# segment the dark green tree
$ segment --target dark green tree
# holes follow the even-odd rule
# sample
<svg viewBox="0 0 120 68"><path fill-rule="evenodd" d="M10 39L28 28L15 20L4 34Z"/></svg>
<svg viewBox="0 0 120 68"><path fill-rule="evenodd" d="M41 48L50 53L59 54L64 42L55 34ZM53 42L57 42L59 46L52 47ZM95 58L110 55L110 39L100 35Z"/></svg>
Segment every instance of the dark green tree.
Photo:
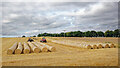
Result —
<svg viewBox="0 0 120 68"><path fill-rule="evenodd" d="M22 37L26 37L24 34Z"/></svg>
<svg viewBox="0 0 120 68"><path fill-rule="evenodd" d="M78 32L78 37L83 37L83 32L79 31Z"/></svg>
<svg viewBox="0 0 120 68"><path fill-rule="evenodd" d="M97 37L104 37L104 32L100 31L97 32Z"/></svg>
<svg viewBox="0 0 120 68"><path fill-rule="evenodd" d="M110 31L108 30L104 33L105 37L113 37L114 35L113 31Z"/></svg>
<svg viewBox="0 0 120 68"><path fill-rule="evenodd" d="M86 33L85 31L85 36L88 37L92 37L91 33L92 32L88 31Z"/></svg>
<svg viewBox="0 0 120 68"><path fill-rule="evenodd" d="M97 32L95 31L91 31L91 33L90 33L92 37L97 37Z"/></svg>
<svg viewBox="0 0 120 68"><path fill-rule="evenodd" d="M120 30L119 29L115 29L117 30L114 30L114 37L120 37L120 32L119 34Z"/></svg>
<svg viewBox="0 0 120 68"><path fill-rule="evenodd" d="M39 34L38 33L37 37L41 37L43 35Z"/></svg>
<svg viewBox="0 0 120 68"><path fill-rule="evenodd" d="M64 33L62 33L64 32L60 33L60 37L64 37Z"/></svg>
<svg viewBox="0 0 120 68"><path fill-rule="evenodd" d="M32 37L37 37L35 35Z"/></svg>

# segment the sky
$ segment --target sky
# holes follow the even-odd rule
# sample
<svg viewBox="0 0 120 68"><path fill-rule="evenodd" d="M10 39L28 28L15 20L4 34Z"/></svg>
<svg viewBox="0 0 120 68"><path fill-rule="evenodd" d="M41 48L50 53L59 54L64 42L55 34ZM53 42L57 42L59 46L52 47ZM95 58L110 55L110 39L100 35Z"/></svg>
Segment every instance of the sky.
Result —
<svg viewBox="0 0 120 68"><path fill-rule="evenodd" d="M0 2L0 7L2 7L2 9L0 9L2 12L2 19L0 19L2 22L2 24L0 24L2 27L2 31L0 30L1 33L3 37L7 37L20 36L24 35L29 36L37 35L37 34L46 32L49 33L60 33L64 31L62 30L66 30L66 32L73 31L77 31L79 30L84 32L85 31L92 30L99 31L114 30L118 28L118 3L116 2L2 2L1 4Z"/></svg>

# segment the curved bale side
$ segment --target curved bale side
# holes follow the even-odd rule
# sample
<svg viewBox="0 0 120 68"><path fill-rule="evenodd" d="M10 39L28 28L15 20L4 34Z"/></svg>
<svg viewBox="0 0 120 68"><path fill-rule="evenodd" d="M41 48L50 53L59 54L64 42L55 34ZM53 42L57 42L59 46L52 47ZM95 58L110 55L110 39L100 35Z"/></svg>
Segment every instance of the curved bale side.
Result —
<svg viewBox="0 0 120 68"><path fill-rule="evenodd" d="M30 52L30 48L27 43L24 42L23 44L25 45L23 45L24 47L23 53L25 54L29 54Z"/></svg>
<svg viewBox="0 0 120 68"><path fill-rule="evenodd" d="M13 54L18 45L17 43L18 42L14 43L12 47L11 47L7 50L7 54L11 55L12 54Z"/></svg>
<svg viewBox="0 0 120 68"><path fill-rule="evenodd" d="M92 49L92 46L90 45L84 45L84 47L82 48Z"/></svg>
<svg viewBox="0 0 120 68"><path fill-rule="evenodd" d="M97 49L98 48L97 45L91 45L93 49Z"/></svg>
<svg viewBox="0 0 120 68"><path fill-rule="evenodd" d="M102 44L99 44L97 45L98 49L99 49L103 48Z"/></svg>
<svg viewBox="0 0 120 68"><path fill-rule="evenodd" d="M56 48L51 46L47 46L46 44L46 48L47 47L49 51L53 52L56 51Z"/></svg>
<svg viewBox="0 0 120 68"><path fill-rule="evenodd" d="M113 44L109 44L110 49L111 48L115 48L115 45Z"/></svg>
<svg viewBox="0 0 120 68"><path fill-rule="evenodd" d="M21 42L19 42L18 45L17 49L15 50L15 54L21 54L23 50L23 47Z"/></svg>
<svg viewBox="0 0 120 68"><path fill-rule="evenodd" d="M48 50L48 51L52 52L56 51L56 48L52 46L51 46L38 42L39 44L45 46Z"/></svg>
<svg viewBox="0 0 120 68"><path fill-rule="evenodd" d="M29 45L31 49L31 52L38 53L40 52L40 49L30 42L28 42Z"/></svg>
<svg viewBox="0 0 120 68"><path fill-rule="evenodd" d="M106 48L110 48L109 44L103 44L103 47Z"/></svg>
<svg viewBox="0 0 120 68"><path fill-rule="evenodd" d="M44 46L42 46L38 43L34 42L33 44L37 46L40 50L42 52L47 52L49 50Z"/></svg>

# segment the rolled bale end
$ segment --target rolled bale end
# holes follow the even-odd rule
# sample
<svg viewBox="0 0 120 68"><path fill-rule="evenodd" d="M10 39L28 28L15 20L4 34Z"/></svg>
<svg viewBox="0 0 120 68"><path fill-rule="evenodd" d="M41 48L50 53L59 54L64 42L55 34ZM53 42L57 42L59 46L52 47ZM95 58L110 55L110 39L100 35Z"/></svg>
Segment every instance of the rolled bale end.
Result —
<svg viewBox="0 0 120 68"><path fill-rule="evenodd" d="M30 52L30 48L27 43L24 42L24 48L23 53L25 54L29 54Z"/></svg>
<svg viewBox="0 0 120 68"><path fill-rule="evenodd" d="M13 54L13 52L10 48L9 50L8 48L7 53L9 55Z"/></svg>
<svg viewBox="0 0 120 68"><path fill-rule="evenodd" d="M87 50L88 49L92 49L91 45L86 45Z"/></svg>
<svg viewBox="0 0 120 68"><path fill-rule="evenodd" d="M48 51L52 52L56 51L56 48L52 46L47 45L42 43L38 43L44 47L45 47L49 50Z"/></svg>
<svg viewBox="0 0 120 68"><path fill-rule="evenodd" d="M93 49L97 49L98 48L97 45L93 45L92 47Z"/></svg>
<svg viewBox="0 0 120 68"><path fill-rule="evenodd" d="M23 54L29 54L30 52L30 50L29 49L25 49L23 52L25 53Z"/></svg>
<svg viewBox="0 0 120 68"><path fill-rule="evenodd" d="M34 42L33 44L40 49L41 52L47 52L48 50L45 46L41 45L38 43Z"/></svg>
<svg viewBox="0 0 120 68"><path fill-rule="evenodd" d="M102 44L99 44L98 46L99 50L101 48L103 48Z"/></svg>
<svg viewBox="0 0 120 68"><path fill-rule="evenodd" d="M15 49L15 54L21 54L23 50L23 47L21 42L20 41L16 50Z"/></svg>
<svg viewBox="0 0 120 68"><path fill-rule="evenodd" d="M109 44L105 44L104 48L109 48Z"/></svg>
<svg viewBox="0 0 120 68"><path fill-rule="evenodd" d="M42 52L47 52L48 50L45 46L42 50Z"/></svg>
<svg viewBox="0 0 120 68"><path fill-rule="evenodd" d="M15 52L15 54L21 54L21 50L20 49L16 49Z"/></svg>
<svg viewBox="0 0 120 68"><path fill-rule="evenodd" d="M54 47L49 47L49 51L52 52L56 51L56 48Z"/></svg>
<svg viewBox="0 0 120 68"><path fill-rule="evenodd" d="M35 48L33 52L35 53L39 53L40 51L40 49L39 48Z"/></svg>
<svg viewBox="0 0 120 68"><path fill-rule="evenodd" d="M7 50L7 54L10 55L14 53L15 49L16 49L18 44L17 43L17 42L12 45L14 46L12 46Z"/></svg>
<svg viewBox="0 0 120 68"><path fill-rule="evenodd" d="M115 48L115 45L114 44L110 44L110 48Z"/></svg>
<svg viewBox="0 0 120 68"><path fill-rule="evenodd" d="M33 53L39 53L40 51L40 49L30 42L29 43L28 41L29 47L30 45L31 53L35 52Z"/></svg>

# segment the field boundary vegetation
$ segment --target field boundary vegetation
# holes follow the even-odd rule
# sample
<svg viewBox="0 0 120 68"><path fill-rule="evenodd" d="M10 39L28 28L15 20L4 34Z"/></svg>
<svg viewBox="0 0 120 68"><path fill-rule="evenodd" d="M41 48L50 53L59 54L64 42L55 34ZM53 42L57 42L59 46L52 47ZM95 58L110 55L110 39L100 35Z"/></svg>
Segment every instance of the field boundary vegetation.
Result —
<svg viewBox="0 0 120 68"><path fill-rule="evenodd" d="M50 37L120 37L120 32L119 34L120 30L120 29L116 29L116 30L111 31L113 30L108 30L104 32L102 31L93 31L95 30L83 32L81 31L74 31L68 32L54 33L46 33L48 32L38 34L37 37L41 37L45 36ZM29 37L36 37L36 35L32 36ZM22 37L26 37L24 34Z"/></svg>
<svg viewBox="0 0 120 68"><path fill-rule="evenodd" d="M104 32L100 31L95 32L97 31L85 31L87 32L77 31L66 32L64 33L65 32L59 33L42 33L37 35L37 37L47 36L54 37L65 37L63 36L68 37L120 37L120 32L119 34L120 30L120 29L117 29L113 31L108 30ZM34 35L34 37L35 37L35 36Z"/></svg>

